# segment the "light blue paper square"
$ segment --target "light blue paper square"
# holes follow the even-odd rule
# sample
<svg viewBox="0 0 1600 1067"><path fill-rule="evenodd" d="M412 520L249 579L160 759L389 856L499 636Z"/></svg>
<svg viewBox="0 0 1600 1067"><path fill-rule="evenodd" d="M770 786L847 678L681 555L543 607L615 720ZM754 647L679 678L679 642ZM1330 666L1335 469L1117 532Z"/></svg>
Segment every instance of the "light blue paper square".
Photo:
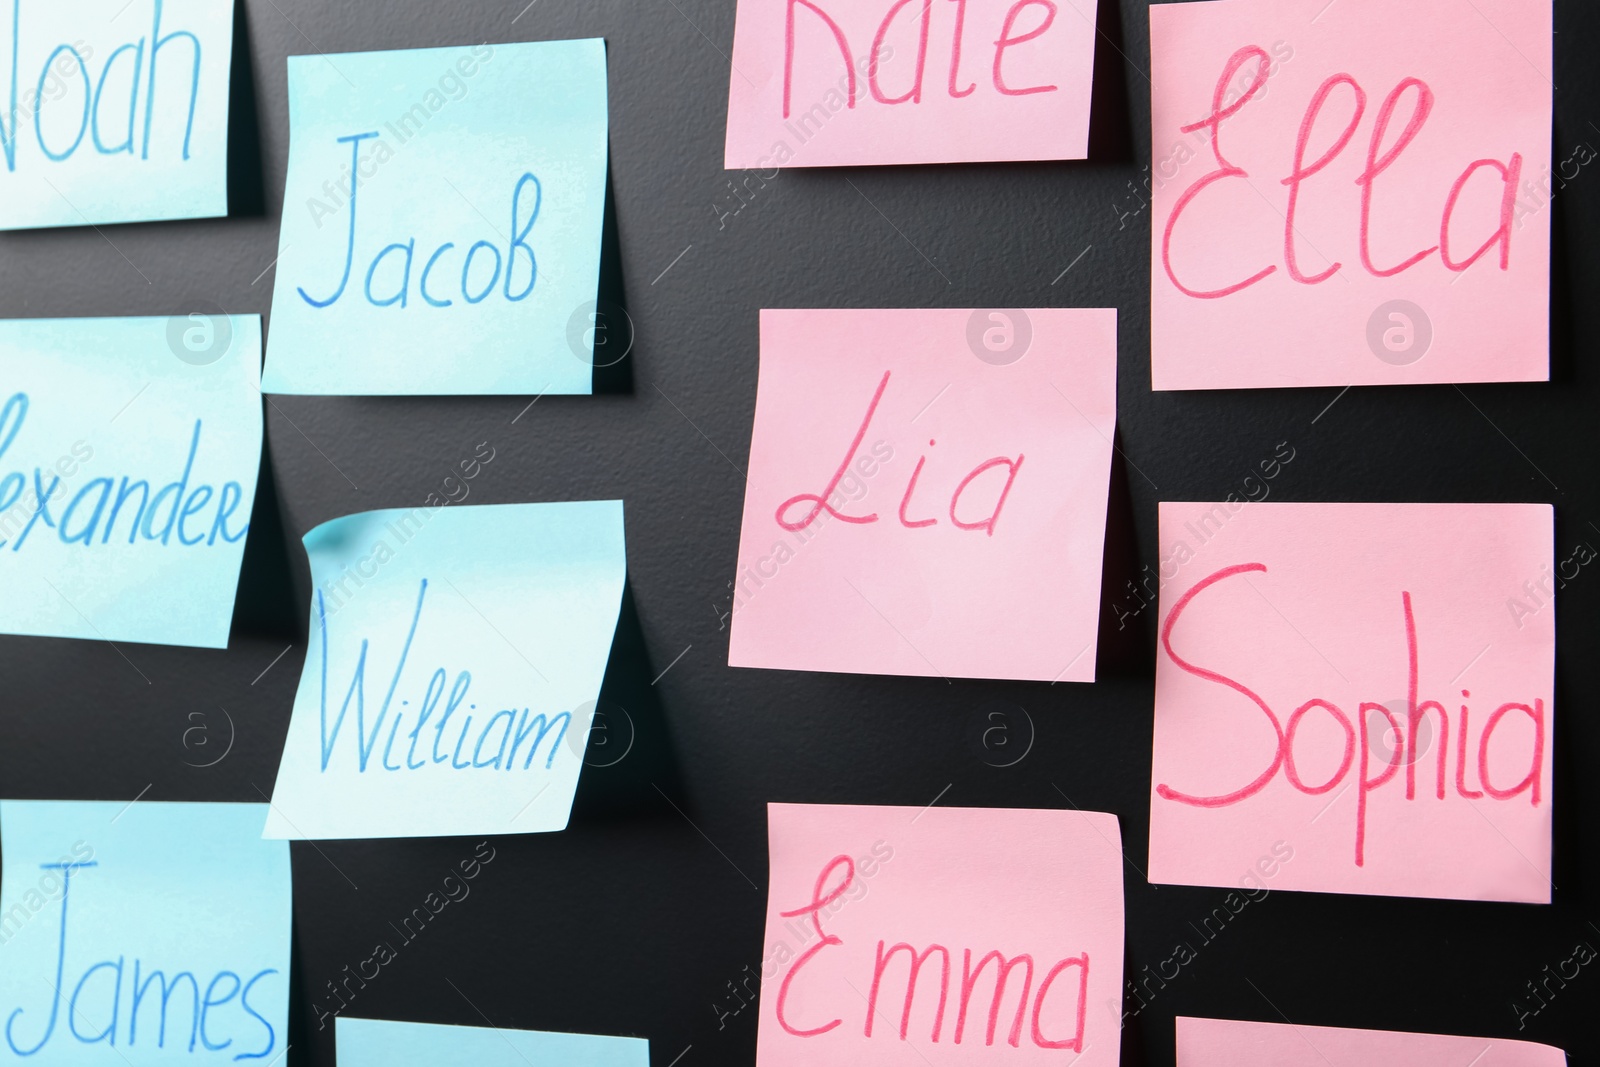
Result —
<svg viewBox="0 0 1600 1067"><path fill-rule="evenodd" d="M0 565L0 633L222 648L227 642L260 462L263 416L259 391L260 323L256 316L197 315L162 318L0 320Z"/></svg>
<svg viewBox="0 0 1600 1067"><path fill-rule="evenodd" d="M607 160L607 91L604 41L591 39L296 57L288 59L291 139L264 389L277 393L353 395L412 394L586 394L591 392L594 330Z"/></svg>
<svg viewBox="0 0 1600 1067"><path fill-rule="evenodd" d="M448 506L357 513L319 525L305 536L313 584L309 644L265 830L273 838L366 838L504 834L561 830L568 820L598 695L616 628L626 571L621 501Z"/></svg>
<svg viewBox="0 0 1600 1067"><path fill-rule="evenodd" d="M273 1063L282 1053L287 1024L292 892L288 844L259 840L262 805L151 802L0 801L0 846L4 875L0 885L0 1059L54 1067L142 1067L155 1064Z"/></svg>
<svg viewBox="0 0 1600 1067"><path fill-rule="evenodd" d="M648 1040L636 1038L373 1020L341 1017L336 1021L336 1051L339 1067L433 1067L470 1064L474 1067L649 1067Z"/></svg>
<svg viewBox="0 0 1600 1067"><path fill-rule="evenodd" d="M234 0L11 0L0 20L0 230L226 216L229 97Z"/></svg>

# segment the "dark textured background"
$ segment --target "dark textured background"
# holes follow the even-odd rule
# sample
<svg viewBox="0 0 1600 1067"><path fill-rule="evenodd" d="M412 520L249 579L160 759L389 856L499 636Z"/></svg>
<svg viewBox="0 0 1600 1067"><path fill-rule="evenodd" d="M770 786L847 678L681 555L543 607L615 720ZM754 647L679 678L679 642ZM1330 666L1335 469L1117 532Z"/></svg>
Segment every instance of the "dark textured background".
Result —
<svg viewBox="0 0 1600 1067"><path fill-rule="evenodd" d="M609 42L613 184L625 304L637 328L629 386L606 396L545 398L513 424L529 398L357 399L274 397L265 419L272 488L258 502L235 633L227 652L53 640L0 638L0 792L13 797L210 799L259 802L270 793L304 650L306 591L299 537L313 524L360 509L417 505L480 440L498 450L469 498L480 503L620 497L626 501L632 600L648 661L622 650L607 695L634 716L639 739L622 763L588 770L567 832L496 840L497 858L350 1006L352 1015L648 1036L656 1067L753 1063L756 1010L718 1019L731 983L762 958L766 801L1032 806L1074 805L1117 813L1126 843L1128 973L1163 960L1225 891L1145 884L1154 635L1103 628L1100 682L1070 686L730 670L719 612L735 565L742 496L741 465L748 446L757 371L757 309L766 306L1113 306L1121 309L1119 445L1108 546L1110 580L1154 558L1157 499L1220 499L1282 440L1298 454L1274 484L1273 500L1553 501L1562 557L1581 539L1600 544L1595 450L1597 309L1600 164L1590 164L1554 202L1551 384L1353 389L1319 419L1335 389L1151 394L1148 384L1148 219L1129 192L1148 160L1147 20L1140 0L1103 2L1091 161L784 172L719 225L729 194L721 161L734 0L453 0L449 3L243 0L235 64L235 217L219 220L11 234L0 236L0 315L150 315L205 307L267 314L288 141L284 76L286 55L603 35ZM1279 893L1249 907L1125 1028L1124 1063L1171 1064L1174 1014L1528 1038L1566 1046L1575 1064L1600 1064L1600 963L1592 964L1519 1032L1510 1002L1583 939L1600 948L1600 765L1599 568L1587 567L1560 597L1555 735L1556 903L1550 907ZM316 1030L310 999L390 931L476 842L438 840L294 844L296 988L289 1063L333 1063L332 1028ZM1555 159L1600 136L1594 124L1600 9L1584 0L1556 3ZM1037 727L1033 751L1013 768L993 768L972 740L996 700L1025 708Z"/></svg>

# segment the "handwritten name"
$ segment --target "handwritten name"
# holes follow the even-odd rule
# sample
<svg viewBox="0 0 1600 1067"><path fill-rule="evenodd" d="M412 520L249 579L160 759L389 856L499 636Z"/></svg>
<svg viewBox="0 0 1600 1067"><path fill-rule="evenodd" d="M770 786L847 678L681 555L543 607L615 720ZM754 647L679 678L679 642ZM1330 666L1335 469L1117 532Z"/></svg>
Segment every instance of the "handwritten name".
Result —
<svg viewBox="0 0 1600 1067"><path fill-rule="evenodd" d="M817 18L834 40L846 71L844 100L847 108L856 108L860 87L856 71L866 62L865 87L873 100L884 105L921 104L932 28L933 0L922 0L917 26L918 42L914 75L909 88L891 97L879 81L879 65L887 36L913 0L894 0L881 20L867 52L859 59L838 21L814 0L786 0L783 118L790 118L796 47L796 13L802 7ZM1059 91L1054 84L1013 85L1005 75L1004 64L1008 50L1040 39L1052 28L1059 8L1053 0L1015 0L1000 21L986 78L996 94L1013 97ZM979 80L966 78L962 72L962 50L966 32L967 0L956 0L950 38L946 92L951 99L964 99L978 90ZM820 104L805 114L809 117L819 110ZM1023 18L1030 7L1040 10ZM1027 29L1021 27L1026 20L1033 20Z"/></svg>
<svg viewBox="0 0 1600 1067"><path fill-rule="evenodd" d="M1035 961L1027 952L1008 958L997 949L980 954L975 968L972 948L962 949L956 1016L952 1040L957 1045L969 1040L967 1024L972 995L990 962L994 963L993 992L984 1025L984 1045L994 1045L1006 991L1013 971L1022 969L1022 985L1005 1042L1014 1048L1020 1048L1024 1023L1029 1022L1029 1036L1036 1047L1083 1052L1090 962L1087 953L1058 959L1046 970L1034 991ZM831 859L818 876L810 903L778 914L785 918L809 916L818 941L800 954L784 976L774 1005L779 1026L792 1037L811 1038L826 1034L843 1024L842 1017L814 1026L799 1026L788 1014L787 1001L792 985L805 966L820 953L846 944L841 936L825 933L821 916L850 891L856 876L855 861L846 853ZM865 1037L872 1038L885 974L901 952L907 957L907 976L898 1033L900 1041L907 1040L921 969L937 954L940 959L940 979L930 1038L935 1044L941 1040L952 975L952 950L941 944L933 943L920 951L905 941L889 946L885 938L877 942L862 1031ZM1059 979L1069 999L1075 992L1076 1002L1068 1013L1076 1023L1071 1037L1047 1036L1042 1021L1047 1002ZM829 882L842 870L843 878L830 889Z"/></svg>
<svg viewBox="0 0 1600 1067"><path fill-rule="evenodd" d="M1469 162L1445 195L1435 243L1395 263L1379 264L1373 257L1373 210L1379 178L1393 167L1421 132L1436 104L1435 92L1423 79L1408 76L1397 83L1379 105L1368 136L1364 167L1355 179L1361 193L1357 233L1361 266L1374 277L1393 277L1416 266L1436 253L1447 270L1462 273L1497 246L1499 268L1509 270L1512 233L1523 157L1514 151L1505 161L1486 157ZM1297 236L1303 223L1296 224L1307 182L1329 167L1352 141L1367 112L1368 93L1351 74L1339 73L1326 78L1307 104L1294 142L1292 170L1278 183L1287 188L1281 253L1285 270L1296 283L1313 286L1327 281L1343 268L1337 261L1317 273L1307 273L1300 264ZM1215 87L1210 114L1179 129L1182 134L1209 130L1209 145L1216 167L1184 188L1166 221L1160 255L1166 276L1183 294L1200 299L1220 299L1249 288L1277 272L1278 264L1268 264L1246 278L1209 289L1180 279L1170 255L1174 236L1189 206L1213 185L1235 179L1248 179L1251 172L1231 161L1224 152L1222 129L1262 93L1274 64L1264 49L1254 45L1241 48L1228 59ZM1452 242L1454 215L1464 191L1481 171L1502 182L1498 220L1484 241L1468 253ZM1308 162L1307 150L1323 112L1337 96L1342 102L1343 126L1326 149ZM1229 103L1230 88L1242 71L1248 71L1247 88ZM1413 208L1416 195L1399 197ZM1408 208L1407 218L1421 214Z"/></svg>
<svg viewBox="0 0 1600 1067"><path fill-rule="evenodd" d="M411 700L393 704L411 653L416 632L424 610L428 581L422 578L406 637L374 722L367 728L365 679L370 639L363 637L349 687L329 728L328 667L329 662L328 619L322 591L316 592L322 661L320 690L321 770L326 773L333 759L339 736L352 702L356 709L356 761L359 774L374 768L385 772L422 770L440 764L455 770L513 770L521 746L531 738L521 768L529 771L545 737L551 737L542 766L548 771L563 750L561 744L573 722L571 711L531 714L527 707L500 709L473 730L475 703L463 711L454 745L441 751L454 715L467 701L473 677L468 670L459 671L446 692L448 672L442 665L433 671L413 712L415 723L404 736L399 732ZM379 762L372 762L385 720L390 726ZM393 761L395 740L402 736L410 739L399 762ZM422 738L441 701L446 705L434 724L431 743Z"/></svg>
<svg viewBox="0 0 1600 1067"><path fill-rule="evenodd" d="M180 1027L174 1024L175 1046L219 1052L234 1047L245 1049L245 1034L233 1029L254 1019L266 1033L254 1039L265 1043L256 1051L236 1051L234 1061L267 1058L276 1048L275 1027L250 1004L250 995L260 981L279 972L271 967L252 972L219 969L202 988L200 978L190 970L175 971L169 980L163 969L145 969L146 961L136 956L131 962L131 982L126 954L95 961L80 971L77 964L68 972L70 886L73 872L98 865L97 861L42 864L42 868L62 871L61 915L53 984L45 979L52 994L42 1034L29 1044L18 1024L25 1014L31 1026L38 1013L17 1006L7 1017L4 1035L8 1049L20 1058L37 1054L55 1039L87 1045L137 1047L141 1038L150 1046L150 1026L155 1025L154 1046L167 1048L169 1009L178 1008L172 1022L181 1024L186 1000L189 1026L186 1046ZM108 1020L100 1030L85 1032L91 1021ZM65 1005L65 1033L57 1033ZM159 987L159 1010L156 1005L152 987ZM147 1025L142 1035L138 1028L142 1020ZM189 985L187 998L181 986Z"/></svg>
<svg viewBox="0 0 1600 1067"><path fill-rule="evenodd" d="M153 489L149 479L97 477L83 484L68 501L62 482L74 472L76 463L88 460L93 450L74 444L72 461L65 456L52 468L33 467L31 477L18 469L0 476L0 548L19 552L37 530L54 529L58 542L85 546L109 544L114 533L120 537L126 530L126 543L187 547L239 542L248 533L248 521L231 533L228 524L235 511L245 502L241 484L228 480L218 487L203 483L191 484L191 476L201 444L203 420L196 418L179 479ZM16 393L0 408L0 460L5 456L23 428L30 404L28 394Z"/></svg>
<svg viewBox="0 0 1600 1067"><path fill-rule="evenodd" d="M459 280L454 289L440 291L438 283L430 290L430 278L435 270L457 244L448 240L436 246L426 259L417 281L417 291L424 304L437 309L453 306L456 298L443 292L458 293L469 305L483 303L501 283L503 299L512 304L526 299L534 290L538 272L536 254L527 239L538 217L542 200L542 184L532 172L524 172L513 185L510 200L511 223L505 256L492 240L474 240L460 256ZM384 245L370 260L361 292L372 307L409 307L417 240L414 236ZM340 301L348 286L356 256L359 190L362 182L353 183L348 203L348 223L341 278L328 297L314 297L302 286L295 290L312 308L326 308ZM338 143L351 145L351 172L363 177L369 164L375 169L393 155L381 139L370 157L361 156L361 142L380 137L373 131L336 138ZM379 283L387 286L381 294L373 287L381 269L390 258L396 262ZM526 284L518 287L519 253L526 261Z"/></svg>
<svg viewBox="0 0 1600 1067"><path fill-rule="evenodd" d="M952 526L965 531L982 531L991 537L1025 457L1019 453L1015 458L1000 456L985 460L970 470L958 483L950 496L946 513ZM891 372L885 371L842 461L820 493L800 493L785 500L776 510L775 519L780 527L791 532L804 530L825 514L846 523L861 525L879 522L879 514L847 514L836 507L837 491L854 463L869 426L889 384ZM988 515L980 518L969 513L965 520L957 514L962 496L982 475L1005 468L1005 477ZM900 501L896 517L903 527L913 529L935 526L939 523L939 512L928 513L913 505L912 499L928 458L926 452L916 463ZM936 446L937 440L929 439L929 448ZM803 511L797 510L797 505L805 506Z"/></svg>
<svg viewBox="0 0 1600 1067"><path fill-rule="evenodd" d="M1407 647L1408 677L1406 710L1400 718L1383 703L1361 701L1355 723L1338 704L1319 696L1297 705L1285 723L1260 695L1241 682L1183 659L1172 647L1172 631L1197 597L1216 584L1244 574L1268 571L1263 563L1250 563L1224 568L1201 580L1178 599L1161 630L1161 650L1179 669L1205 681L1235 691L1257 707L1276 740L1271 761L1254 779L1232 792L1202 797L1159 783L1155 791L1164 800L1204 808L1228 807L1257 795L1281 774L1296 791L1320 796L1338 788L1355 766L1356 808L1354 835L1354 865L1364 866L1366 854L1368 795L1396 778L1404 766L1405 800L1416 800L1420 729L1430 713L1437 716L1439 739L1436 775L1436 799L1446 800L1450 743L1450 712L1436 699L1419 700L1419 643L1411 593L1401 592ZM1477 736L1475 769L1477 789L1468 782L1471 713L1466 702L1459 705L1454 794L1469 801L1486 796L1500 803L1526 794L1532 806L1540 805L1543 793L1542 773L1547 724L1543 699L1526 702L1504 702L1488 715ZM1312 784L1303 780L1297 764L1296 736L1303 720L1314 711L1328 716L1343 734L1343 750L1336 771L1324 782ZM1526 720L1532 727L1530 767L1524 777L1513 783L1492 783L1489 768L1492 738L1511 715ZM1377 714L1388 724L1386 739L1393 741L1393 751L1374 773L1369 722ZM1462 699L1470 698L1470 690L1461 690Z"/></svg>
<svg viewBox="0 0 1600 1067"><path fill-rule="evenodd" d="M136 154L142 161L149 158L157 104L157 69L165 48L190 61L187 108L180 159L189 160L203 51L199 36L186 29L162 33L163 0L152 0L151 33L113 49L97 76L92 74L88 63L93 51L79 43L57 43L47 54L34 85L22 99L25 109L32 110L33 141L46 161L58 163L71 159L88 140L97 154L108 156ZM16 172L22 132L18 123L19 81L22 40L22 0L12 0L8 120L0 126L0 140L8 171ZM75 129L55 130L47 137L41 108L28 106L45 98L58 99L66 93L55 88L74 75L82 81L83 106ZM185 114L182 104L161 100L160 109L164 115ZM127 98L124 127L118 131L123 94ZM138 122L141 88L143 100L142 124ZM108 99L114 110L101 111ZM122 140L107 143L120 132Z"/></svg>

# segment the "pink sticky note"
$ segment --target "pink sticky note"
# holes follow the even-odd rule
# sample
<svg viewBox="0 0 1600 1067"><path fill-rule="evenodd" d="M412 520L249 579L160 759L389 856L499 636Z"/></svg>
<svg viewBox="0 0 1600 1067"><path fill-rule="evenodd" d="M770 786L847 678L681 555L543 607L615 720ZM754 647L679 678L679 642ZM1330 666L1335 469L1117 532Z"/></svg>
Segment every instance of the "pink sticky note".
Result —
<svg viewBox="0 0 1600 1067"><path fill-rule="evenodd" d="M1096 9L1092 0L770 0L738 0L724 162L729 169L1085 158L1088 139Z"/></svg>
<svg viewBox="0 0 1600 1067"><path fill-rule="evenodd" d="M1149 878L1158 883L1549 903L1550 893L1554 629L1553 510L1549 505L1252 503L1234 498L1227 503L1161 503L1161 565Z"/></svg>
<svg viewBox="0 0 1600 1067"><path fill-rule="evenodd" d="M1115 417L1116 312L1108 309L919 309L915 310L764 310L761 314L761 362L737 575L731 585L730 665L878 674L1093 681L1104 529Z"/></svg>
<svg viewBox="0 0 1600 1067"><path fill-rule="evenodd" d="M1079 1067L1115 1067L1119 1057L1123 938L1122 857L1117 819L1108 813L1057 810L770 804L769 814L770 886L760 990L757 1067L814 1067L819 1064L925 1067L1075 1063Z"/></svg>
<svg viewBox="0 0 1600 1067"><path fill-rule="evenodd" d="M1551 212L1552 0L1336 0L1210 0L1151 6L1152 92L1152 379L1157 390L1548 380L1548 270ZM1143 208L1140 198L1118 210L1125 216Z"/></svg>
<svg viewBox="0 0 1600 1067"><path fill-rule="evenodd" d="M1176 1017L1177 1067L1467 1067L1566 1067L1565 1053L1558 1048L1526 1041L1369 1030L1193 1018Z"/></svg>

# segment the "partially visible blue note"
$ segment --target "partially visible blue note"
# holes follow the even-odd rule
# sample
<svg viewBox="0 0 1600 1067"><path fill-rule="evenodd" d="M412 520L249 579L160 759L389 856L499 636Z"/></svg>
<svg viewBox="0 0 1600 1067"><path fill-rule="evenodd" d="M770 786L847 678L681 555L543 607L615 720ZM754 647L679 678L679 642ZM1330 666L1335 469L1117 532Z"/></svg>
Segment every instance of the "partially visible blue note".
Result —
<svg viewBox="0 0 1600 1067"><path fill-rule="evenodd" d="M0 633L225 648L260 464L263 415L259 390L260 318L200 314L167 318L0 320L0 589Z"/></svg>
<svg viewBox="0 0 1600 1067"><path fill-rule="evenodd" d="M323 523L304 536L313 582L309 644L265 830L271 838L365 838L503 834L560 830L567 822L618 617L626 570L621 501L473 506L456 505L364 512Z"/></svg>
<svg viewBox="0 0 1600 1067"><path fill-rule="evenodd" d="M291 877L288 844L259 840L263 805L155 802L11 801L0 801L0 1021L0 1060L50 1067L140 1067L162 1064L270 1064L280 1060L286 1038L291 930Z"/></svg>
<svg viewBox="0 0 1600 1067"><path fill-rule="evenodd" d="M234 0L10 0L0 11L0 208L0 230L226 216L228 119Z"/></svg>
<svg viewBox="0 0 1600 1067"><path fill-rule="evenodd" d="M590 394L597 332L604 324L596 303L606 179L608 106L604 41L590 39L289 57L288 78L291 140L272 307L272 331L264 388L273 393L356 395L399 394Z"/></svg>
<svg viewBox="0 0 1600 1067"><path fill-rule="evenodd" d="M341 1016L336 1020L336 1054L339 1067L429 1067L470 1064L474 1067L649 1067L648 1041L640 1038L600 1036L565 1033L346 1018Z"/></svg>

